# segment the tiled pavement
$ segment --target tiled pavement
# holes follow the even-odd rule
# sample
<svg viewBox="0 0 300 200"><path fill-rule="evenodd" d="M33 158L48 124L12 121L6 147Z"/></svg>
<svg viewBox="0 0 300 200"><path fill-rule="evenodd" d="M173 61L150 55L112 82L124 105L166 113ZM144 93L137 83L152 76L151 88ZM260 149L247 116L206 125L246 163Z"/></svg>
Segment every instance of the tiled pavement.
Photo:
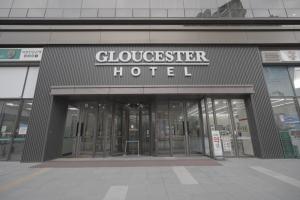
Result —
<svg viewBox="0 0 300 200"><path fill-rule="evenodd" d="M18 199L27 200L33 200L37 199L42 200L54 199L71 200L139 200L143 199L156 200L176 200L203 199L208 200L212 199L233 200L300 200L300 160L279 159L277 160L267 160L252 158L244 159L228 159L224 161L217 161L222 165L206 166L201 165L195 166L180 166L176 165L172 166L117 167L49 168L31 168L37 164L22 164L15 162L0 162L0 200L14 200Z"/></svg>

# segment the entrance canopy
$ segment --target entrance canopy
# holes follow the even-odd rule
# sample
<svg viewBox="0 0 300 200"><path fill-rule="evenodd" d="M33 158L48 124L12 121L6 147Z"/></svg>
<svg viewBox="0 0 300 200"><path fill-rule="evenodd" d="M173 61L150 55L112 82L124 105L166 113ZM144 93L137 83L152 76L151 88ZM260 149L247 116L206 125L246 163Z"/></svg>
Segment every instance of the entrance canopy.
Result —
<svg viewBox="0 0 300 200"><path fill-rule="evenodd" d="M174 94L178 94L176 95L185 94L183 95L190 94L250 94L254 93L254 85L142 85L138 86L134 85L103 85L99 86L51 86L51 95L91 95L95 94L104 95L133 94L138 94L142 95L142 94L146 95L151 94L167 94L165 95Z"/></svg>

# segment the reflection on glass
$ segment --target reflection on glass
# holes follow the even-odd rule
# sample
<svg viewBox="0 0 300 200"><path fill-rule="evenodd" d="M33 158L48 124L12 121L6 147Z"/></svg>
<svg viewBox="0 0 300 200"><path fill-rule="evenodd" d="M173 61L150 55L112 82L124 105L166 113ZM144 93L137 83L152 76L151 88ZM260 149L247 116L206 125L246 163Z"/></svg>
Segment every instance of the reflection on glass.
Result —
<svg viewBox="0 0 300 200"><path fill-rule="evenodd" d="M234 99L232 100L231 101L233 114L235 126L236 130L235 129L235 134L237 141L238 152L239 156L254 156L253 149L249 127L248 120L244 100L240 99Z"/></svg>
<svg viewBox="0 0 300 200"><path fill-rule="evenodd" d="M289 71L291 79L293 85L297 96L300 96L300 67L293 67L289 68Z"/></svg>
<svg viewBox="0 0 300 200"><path fill-rule="evenodd" d="M156 109L156 135L157 141L156 145L157 153L160 154L170 155L170 134L169 121L168 116L169 118L168 109L168 102L157 102Z"/></svg>
<svg viewBox="0 0 300 200"><path fill-rule="evenodd" d="M184 126L184 119L183 106L183 102L181 101L170 101L169 104L169 111L170 125L170 129L172 136L172 142L171 140L173 147L173 153L178 153L183 154L185 153L186 143L185 133Z"/></svg>
<svg viewBox="0 0 300 200"><path fill-rule="evenodd" d="M9 152L10 143L14 133L13 132L15 128L15 125L18 113L20 101L7 101L2 103L2 109L0 121L0 159L5 159L7 155Z"/></svg>
<svg viewBox="0 0 300 200"><path fill-rule="evenodd" d="M280 135L284 152L286 157L299 157L300 135L300 123L298 113L297 113L294 100L291 98L271 98L271 102L273 110L275 121L280 132Z"/></svg>
<svg viewBox="0 0 300 200"><path fill-rule="evenodd" d="M62 155L73 155L75 152L75 147L77 139L76 135L78 131L79 121L78 123L79 117L79 108L71 105L69 105L67 111L65 126L64 132L63 147L62 151Z"/></svg>
<svg viewBox="0 0 300 200"><path fill-rule="evenodd" d="M205 155L210 156L210 151L209 134L207 128L206 111L205 107L205 103L204 99L201 100L202 116L203 123L204 139L204 143Z"/></svg>
<svg viewBox="0 0 300 200"><path fill-rule="evenodd" d="M190 152L194 154L198 154L203 153L203 144L202 139L203 141L201 130L199 118L199 111L198 102L190 101L186 103L187 115L187 131L189 139L190 151Z"/></svg>
<svg viewBox="0 0 300 200"><path fill-rule="evenodd" d="M231 121L229 113L229 109L227 100L223 99L217 99L219 100L214 100L216 117L216 125L215 130L219 131L223 145L224 156L235 156L235 147L234 138Z"/></svg>
<svg viewBox="0 0 300 200"><path fill-rule="evenodd" d="M99 103L98 106L98 128L96 134L95 155L104 155L104 153L106 153L110 152L110 140L112 133L111 135L112 111L112 104L104 103ZM116 142L113 142L112 153L116 153L120 151L122 152L122 144L121 123L122 112L121 112L119 107L117 106L116 105L115 124L115 134L112 141Z"/></svg>
<svg viewBox="0 0 300 200"><path fill-rule="evenodd" d="M265 67L264 70L265 79L266 81L270 97L271 96L293 96L293 92L291 84L289 77L287 68L283 67Z"/></svg>

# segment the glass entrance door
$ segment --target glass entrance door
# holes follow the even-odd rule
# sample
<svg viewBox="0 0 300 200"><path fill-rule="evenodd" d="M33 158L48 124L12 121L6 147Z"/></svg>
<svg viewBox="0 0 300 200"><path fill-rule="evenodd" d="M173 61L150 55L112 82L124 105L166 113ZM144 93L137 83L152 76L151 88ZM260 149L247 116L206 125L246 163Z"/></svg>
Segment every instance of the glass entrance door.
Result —
<svg viewBox="0 0 300 200"><path fill-rule="evenodd" d="M85 103L81 106L79 127L77 137L77 143L76 156L90 156L94 155L95 149L95 145L97 126L97 115L98 115L97 111L98 111L97 107L98 107L96 103Z"/></svg>

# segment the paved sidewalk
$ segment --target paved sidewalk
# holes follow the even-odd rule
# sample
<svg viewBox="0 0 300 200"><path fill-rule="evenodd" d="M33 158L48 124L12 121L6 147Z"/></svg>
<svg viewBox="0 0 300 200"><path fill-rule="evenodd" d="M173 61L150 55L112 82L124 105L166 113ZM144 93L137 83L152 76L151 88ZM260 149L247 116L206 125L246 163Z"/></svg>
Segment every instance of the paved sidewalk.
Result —
<svg viewBox="0 0 300 200"><path fill-rule="evenodd" d="M14 162L0 162L0 199L3 200L49 200L95 200L167 200L197 200L201 199L212 200L300 200L300 160L279 159L277 160L267 160L252 158L228 159L225 161L217 161L222 164L218 166L170 166L160 167L156 166L148 167L96 167L74 168L31 168L37 164L30 164Z"/></svg>

